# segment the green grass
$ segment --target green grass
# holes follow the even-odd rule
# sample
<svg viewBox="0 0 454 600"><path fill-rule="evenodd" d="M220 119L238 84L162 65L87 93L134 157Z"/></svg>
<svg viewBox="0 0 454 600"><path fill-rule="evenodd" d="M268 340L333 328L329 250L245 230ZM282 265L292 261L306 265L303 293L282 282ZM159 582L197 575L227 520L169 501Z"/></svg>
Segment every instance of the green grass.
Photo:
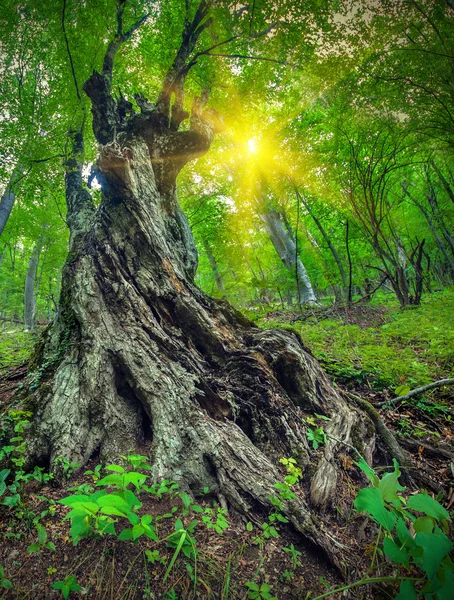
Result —
<svg viewBox="0 0 454 600"><path fill-rule="evenodd" d="M453 374L454 370L454 290L450 289L424 296L422 306L401 310L390 296L382 296L371 303L371 307L386 306L385 323L379 326L362 327L345 323L341 317L328 319L314 316L304 322L297 322L293 325L275 321L262 321L260 326L290 329L299 333L306 344L320 361L331 377L343 382L355 380L359 383L367 383L376 389L393 388L405 383L413 387Z"/></svg>
<svg viewBox="0 0 454 600"><path fill-rule="evenodd" d="M24 332L18 329L0 333L0 371L6 369L13 367L22 363L29 359L38 335L36 333Z"/></svg>

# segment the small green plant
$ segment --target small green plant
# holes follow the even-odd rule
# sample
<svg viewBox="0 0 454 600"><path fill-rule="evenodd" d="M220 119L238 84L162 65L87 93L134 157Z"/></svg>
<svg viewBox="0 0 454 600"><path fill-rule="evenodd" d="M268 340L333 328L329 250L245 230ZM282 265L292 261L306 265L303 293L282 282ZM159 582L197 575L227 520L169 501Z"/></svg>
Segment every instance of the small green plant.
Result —
<svg viewBox="0 0 454 600"><path fill-rule="evenodd" d="M53 542L47 542L47 532L44 526L37 524L37 542L29 545L27 549L27 553L31 554L44 549L47 549L55 552L56 548Z"/></svg>
<svg viewBox="0 0 454 600"><path fill-rule="evenodd" d="M102 464L97 464L93 470L88 470L84 472L84 475L91 475L92 477L93 482L95 483L100 479L101 475L102 468Z"/></svg>
<svg viewBox="0 0 454 600"><path fill-rule="evenodd" d="M47 573L49 576L55 574L57 571L58 570L54 567L48 567L47 569Z"/></svg>
<svg viewBox="0 0 454 600"><path fill-rule="evenodd" d="M228 511L218 506L214 508L209 507L205 508L204 513L201 518L203 523L205 524L208 529L214 529L218 534L222 534L225 530L229 528L229 524L226 517Z"/></svg>
<svg viewBox="0 0 454 600"><path fill-rule="evenodd" d="M178 557L181 552L189 559L192 560L197 561L197 554L195 538L193 536L197 524L196 520L191 521L187 528L185 528L181 519L177 519L175 523L175 530L168 538L167 546L175 549L174 553L165 573L163 581L165 582L170 573L171 572Z"/></svg>
<svg viewBox="0 0 454 600"><path fill-rule="evenodd" d="M173 587L168 591L166 592L163 598L163 600L178 600L178 596L176 593L174 588Z"/></svg>
<svg viewBox="0 0 454 600"><path fill-rule="evenodd" d="M398 481L400 474L399 466L394 459L394 472L386 473L380 480L363 459L356 463L368 477L373 485L359 491L355 504L356 508L369 514L380 526L384 533L382 547L384 555L401 568L409 569L414 566L422 571L421 577L407 579L402 575L399 598L421 595L430 598L441 600L448 597L454 587L454 564L449 556L453 546L446 534L448 530L448 523L451 519L447 510L429 495L420 493L412 496L406 502L400 494L405 488L400 485ZM415 533L414 538L407 526L410 522ZM415 584L424 584L421 589L416 590Z"/></svg>
<svg viewBox="0 0 454 600"><path fill-rule="evenodd" d="M75 575L71 575L66 577L64 581L59 581L55 582L51 585L52 589L60 590L62 595L65 600L69 597L70 593L79 591L83 589L77 582Z"/></svg>
<svg viewBox="0 0 454 600"><path fill-rule="evenodd" d="M260 585L249 581L244 584L249 590L247 597L252 600L277 600L277 598L270 593L270 587L268 584L264 583Z"/></svg>
<svg viewBox="0 0 454 600"><path fill-rule="evenodd" d="M0 565L0 587L4 588L5 589L12 589L13 586L10 580L5 577L5 574L3 565Z"/></svg>
<svg viewBox="0 0 454 600"><path fill-rule="evenodd" d="M302 554L302 553L295 548L293 544L292 544L288 547L283 547L282 550L286 553L290 555L292 563L292 568L295 569L301 565L299 558Z"/></svg>
<svg viewBox="0 0 454 600"><path fill-rule="evenodd" d="M293 485L298 482L301 477L302 477L302 473L301 469L297 465L297 461L293 458L282 458L278 461L284 465L286 469L288 474L285 479L285 481L289 486Z"/></svg>
<svg viewBox="0 0 454 600"><path fill-rule="evenodd" d="M60 466L61 469L66 478L66 479L70 479L71 476L75 469L79 468L81 466L80 463L74 462L69 461L66 457L58 457L55 461L56 465Z"/></svg>
<svg viewBox="0 0 454 600"><path fill-rule="evenodd" d="M162 564L165 564L165 558L161 557L159 550L145 550L145 554L147 559L151 564L156 564L154 563L158 562Z"/></svg>

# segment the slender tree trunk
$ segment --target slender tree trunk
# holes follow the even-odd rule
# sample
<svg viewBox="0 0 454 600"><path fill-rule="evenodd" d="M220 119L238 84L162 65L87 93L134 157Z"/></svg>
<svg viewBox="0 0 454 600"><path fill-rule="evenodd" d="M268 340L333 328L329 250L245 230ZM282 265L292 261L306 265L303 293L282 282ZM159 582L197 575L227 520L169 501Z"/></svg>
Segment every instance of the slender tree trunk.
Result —
<svg viewBox="0 0 454 600"><path fill-rule="evenodd" d="M347 277L343 266L342 261L330 237L321 222L315 214L310 205L296 187L295 188L298 197L301 201L307 210L309 214L314 221L316 225L323 237L337 265L344 289L348 288L347 287Z"/></svg>
<svg viewBox="0 0 454 600"><path fill-rule="evenodd" d="M349 268L348 289L348 295L347 299L349 306L352 302L353 293L352 276L352 263L350 250L349 237L349 222L347 219L346 224L345 239L347 255Z"/></svg>
<svg viewBox="0 0 454 600"><path fill-rule="evenodd" d="M23 167L19 164L14 170L7 185L6 189L0 201L0 238L3 232L13 208L16 197L16 184L23 172Z"/></svg>
<svg viewBox="0 0 454 600"><path fill-rule="evenodd" d="M454 204L454 191L448 181L444 176L441 170L440 169L432 159L430 163L433 168L437 174L448 196Z"/></svg>
<svg viewBox="0 0 454 600"><path fill-rule="evenodd" d="M284 226L281 216L277 211L269 211L261 215L261 216L268 234L279 257L286 268L297 273L298 277L298 293L301 304L317 304L317 299L306 270L299 256L296 256L296 242Z"/></svg>
<svg viewBox="0 0 454 600"><path fill-rule="evenodd" d="M38 282L37 279L38 266L41 253L44 242L46 225L44 225L43 230L33 249L32 253L30 257L26 274L24 293L24 327L25 331L34 331L36 323L35 321L36 313L36 302L38 290L37 287Z"/></svg>
<svg viewBox="0 0 454 600"><path fill-rule="evenodd" d="M217 262L213 254L210 246L208 242L204 240L203 242L204 248L208 258L213 275L219 292L223 295L225 294L225 287L220 273L218 267Z"/></svg>

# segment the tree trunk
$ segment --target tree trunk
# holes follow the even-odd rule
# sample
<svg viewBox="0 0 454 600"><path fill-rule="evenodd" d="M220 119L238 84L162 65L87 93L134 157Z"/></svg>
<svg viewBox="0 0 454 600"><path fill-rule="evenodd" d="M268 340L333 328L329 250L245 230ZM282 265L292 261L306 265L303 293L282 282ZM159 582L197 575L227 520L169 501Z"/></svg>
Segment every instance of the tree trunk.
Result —
<svg viewBox="0 0 454 600"><path fill-rule="evenodd" d="M6 189L0 201L0 238L6 225L12 210L16 197L15 185L23 172L23 168L20 164L14 170L7 185Z"/></svg>
<svg viewBox="0 0 454 600"><path fill-rule="evenodd" d="M132 114L125 122L115 115L116 102L110 95L112 42L108 47L102 74L95 72L84 86L92 101L94 133L101 144L98 166L103 190L100 206L96 209L82 183L82 135L74 135L74 157L67 163L66 186L69 225L71 230L69 254L63 270L59 312L41 345L35 364L41 370L29 376L28 405L34 412L28 443L30 462L50 463L51 470L61 477L56 459L62 456L84 465L96 451L104 463L146 441L155 479L175 479L195 494L206 486L230 505L245 514L270 509L273 485L283 477L276 466L280 457L298 456L308 499L299 494L293 502L284 502L284 511L295 528L326 553L337 566L340 562L332 536L310 506L325 507L333 503L341 469L338 456L347 449L341 442L357 445L370 461L375 438L369 418L341 398L296 334L282 331L261 331L223 301L210 299L193 284L197 256L194 241L175 194L176 176L186 162L207 152L217 126L213 114L194 103L189 130L178 132L175 124L178 96L171 110L169 98L160 96L157 106L148 107L142 98L142 115ZM327 443L316 452L309 446L303 417L315 412L332 418L326 423ZM199 31L203 24L202 3L194 19ZM183 43L194 30L194 23L186 25ZM120 31L115 40L128 38Z"/></svg>
<svg viewBox="0 0 454 600"><path fill-rule="evenodd" d="M223 297L225 294L225 289L221 274L220 274L217 263L210 246L208 242L204 240L203 245L210 264L211 269L219 292Z"/></svg>
<svg viewBox="0 0 454 600"><path fill-rule="evenodd" d="M24 331L33 331L35 328L36 304L35 285L36 276L40 252L41 250L41 244L38 242L35 246L32 252L28 265L25 282L24 295Z"/></svg>
<svg viewBox="0 0 454 600"><path fill-rule="evenodd" d="M276 211L268 211L261 215L263 222L275 249L285 267L290 270L296 272L298 276L298 293L301 304L317 304L317 300L308 275L306 270L299 256L296 256L296 245L295 241L284 226L280 214Z"/></svg>
<svg viewBox="0 0 454 600"><path fill-rule="evenodd" d="M337 265L344 289L348 288L347 287L347 279L345 271L342 262L338 253L329 235L323 226L321 222L315 214L311 207L309 202L306 201L304 197L299 191L295 185L295 190L298 198L303 204L312 218L327 244L330 251Z"/></svg>

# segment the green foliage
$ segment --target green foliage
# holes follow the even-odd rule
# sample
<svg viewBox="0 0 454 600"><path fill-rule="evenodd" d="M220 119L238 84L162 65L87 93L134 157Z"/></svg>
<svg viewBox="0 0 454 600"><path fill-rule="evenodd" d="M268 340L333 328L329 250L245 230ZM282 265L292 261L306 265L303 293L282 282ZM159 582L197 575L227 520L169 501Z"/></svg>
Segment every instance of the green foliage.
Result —
<svg viewBox="0 0 454 600"><path fill-rule="evenodd" d="M343 383L368 383L377 389L388 388L393 391L402 384L412 388L431 382L435 379L451 376L454 368L454 331L452 327L452 316L454 312L454 291L447 290L424 297L420 307L402 311L382 296L377 298L372 307L383 307L386 311L383 315L385 323L375 324L373 314L370 321L361 326L348 324L340 316L338 320L313 317L289 326L276 321L266 321L262 325L294 330L299 334L331 377Z"/></svg>
<svg viewBox="0 0 454 600"><path fill-rule="evenodd" d="M10 580L9 580L5 577L5 573L3 565L0 565L0 587L6 589L11 589L14 587L13 586Z"/></svg>
<svg viewBox="0 0 454 600"><path fill-rule="evenodd" d="M25 332L18 330L12 330L10 331L2 331L0 338L0 372L3 369L12 367L26 362L30 357L36 342L36 335L30 332Z"/></svg>
<svg viewBox="0 0 454 600"><path fill-rule="evenodd" d="M252 600L277 600L277 598L270 593L270 587L268 584L264 583L260 585L249 581L244 584L249 590L247 597Z"/></svg>
<svg viewBox="0 0 454 600"><path fill-rule="evenodd" d="M381 531L385 530L382 545L384 555L401 568L409 569L413 566L421 570L424 575L409 581L401 571L402 581L397 599L402 600L422 596L439 600L446 600L451 596L454 579L453 563L449 555L454 546L446 535L450 518L448 511L429 495L421 493L411 496L406 503L401 494L404 489L398 482L400 472L397 462L394 460L394 472L386 473L380 480L363 460L356 463L365 473L372 482L372 486L360 490L354 503L356 508L367 513L380 525L379 540ZM409 525L413 528L415 535L410 534ZM414 587L416 583L422 584L421 588Z"/></svg>
<svg viewBox="0 0 454 600"><path fill-rule="evenodd" d="M31 554L44 549L47 549L55 552L56 548L53 542L47 542L47 532L44 526L37 524L37 542L29 545L27 549L27 553Z"/></svg>
<svg viewBox="0 0 454 600"><path fill-rule="evenodd" d="M75 575L71 575L66 577L64 581L59 581L55 582L51 585L52 589L60 590L63 597L66 600L72 592L76 592L83 589L77 582Z"/></svg>

